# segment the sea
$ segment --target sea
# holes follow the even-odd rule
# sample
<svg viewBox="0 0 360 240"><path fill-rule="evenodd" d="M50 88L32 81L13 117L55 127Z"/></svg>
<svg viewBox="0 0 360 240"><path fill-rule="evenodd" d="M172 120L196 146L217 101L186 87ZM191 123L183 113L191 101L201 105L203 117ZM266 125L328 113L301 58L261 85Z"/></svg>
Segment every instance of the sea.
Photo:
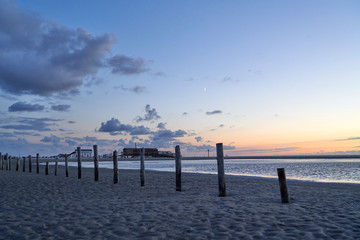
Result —
<svg viewBox="0 0 360 240"><path fill-rule="evenodd" d="M344 159L230 159L224 159L225 175L231 175L248 176L268 178L277 178L277 168L284 168L287 180L296 180L320 182L347 183L360 184L360 159ZM217 160L181 160L182 172L206 174L217 174ZM145 169L157 171L175 172L175 160L145 160ZM140 162L136 160L127 161L119 160L118 165L119 169L140 169ZM104 168L113 169L113 161L99 161L99 168ZM82 167L94 168L94 164L91 162L82 162ZM77 167L77 162L69 162L69 166Z"/></svg>

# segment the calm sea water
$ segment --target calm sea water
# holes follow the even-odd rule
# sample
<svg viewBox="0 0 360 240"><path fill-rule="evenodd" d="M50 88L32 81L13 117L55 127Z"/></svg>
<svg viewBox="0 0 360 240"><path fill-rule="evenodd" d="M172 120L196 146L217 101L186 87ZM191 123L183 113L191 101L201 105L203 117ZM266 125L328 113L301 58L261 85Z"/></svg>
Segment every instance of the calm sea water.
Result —
<svg viewBox="0 0 360 240"><path fill-rule="evenodd" d="M360 184L360 159L295 159L287 160L281 159L275 160L264 159L248 160L244 159L234 160L229 160L225 159L225 173L228 175L234 175L251 176L273 178L277 178L277 168L285 168L287 179L302 180L310 181L327 182L354 183ZM182 172L217 174L217 165L216 160L182 160ZM153 160L151 161L145 161L145 168L148 170L164 171L175 172L175 164L174 160L161 160L157 161ZM119 169L139 169L140 164L139 161L119 161ZM113 168L113 163L110 161L100 161L99 168ZM93 162L83 162L81 166L93 168ZM77 162L69 162L69 166L77 166Z"/></svg>

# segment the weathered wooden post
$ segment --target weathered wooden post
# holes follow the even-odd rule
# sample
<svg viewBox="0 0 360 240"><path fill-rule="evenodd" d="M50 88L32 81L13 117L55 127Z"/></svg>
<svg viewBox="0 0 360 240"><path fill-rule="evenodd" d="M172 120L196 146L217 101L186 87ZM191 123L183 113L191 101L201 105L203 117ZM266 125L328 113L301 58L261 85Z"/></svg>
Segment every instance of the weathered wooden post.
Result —
<svg viewBox="0 0 360 240"><path fill-rule="evenodd" d="M25 172L25 167L26 169L25 163L26 165L26 157L23 157L23 172Z"/></svg>
<svg viewBox="0 0 360 240"><path fill-rule="evenodd" d="M181 173L181 154L179 145L178 144L175 148L175 155L176 173L176 191L182 191Z"/></svg>
<svg viewBox="0 0 360 240"><path fill-rule="evenodd" d="M9 166L8 157L8 153L6 153L5 156L6 166L6 170L9 170Z"/></svg>
<svg viewBox="0 0 360 240"><path fill-rule="evenodd" d="M77 147L77 152L78 168L78 179L81 179L82 175L81 168L81 147Z"/></svg>
<svg viewBox="0 0 360 240"><path fill-rule="evenodd" d="M36 165L37 173L38 175L40 171L39 168L39 153L37 153L36 156L36 163L37 167Z"/></svg>
<svg viewBox="0 0 360 240"><path fill-rule="evenodd" d="M113 154L113 169L114 175L113 180L114 184L118 184L119 180L118 173L118 164L117 151L114 151Z"/></svg>
<svg viewBox="0 0 360 240"><path fill-rule="evenodd" d="M141 148L140 153L140 174L141 186L145 186L145 169L144 158L145 152L144 148Z"/></svg>
<svg viewBox="0 0 360 240"><path fill-rule="evenodd" d="M225 197L226 195L226 188L224 172L224 160L223 149L223 145L222 143L218 143L216 144L217 154L217 158L218 176L219 194L220 197Z"/></svg>
<svg viewBox="0 0 360 240"><path fill-rule="evenodd" d="M32 164L31 157L32 159L31 155L28 156L29 162L29 173L33 172L32 171Z"/></svg>
<svg viewBox="0 0 360 240"><path fill-rule="evenodd" d="M58 157L56 157L55 162L55 176L59 175L58 174Z"/></svg>
<svg viewBox="0 0 360 240"><path fill-rule="evenodd" d="M69 173L68 162L68 156L69 155L65 154L65 167L66 177L69 177Z"/></svg>
<svg viewBox="0 0 360 240"><path fill-rule="evenodd" d="M99 169L98 154L98 149L97 145L93 145L94 155L94 179L95 181L99 181Z"/></svg>
<svg viewBox="0 0 360 240"><path fill-rule="evenodd" d="M16 171L20 170L19 169L20 161L20 155L17 159L16 166Z"/></svg>
<svg viewBox="0 0 360 240"><path fill-rule="evenodd" d="M11 156L8 157L9 167L9 171L11 171Z"/></svg>
<svg viewBox="0 0 360 240"><path fill-rule="evenodd" d="M49 175L49 162L48 161L46 162L45 175Z"/></svg>
<svg viewBox="0 0 360 240"><path fill-rule="evenodd" d="M0 159L1 163L0 164L1 170L3 170L3 157L1 151L0 153Z"/></svg>
<svg viewBox="0 0 360 240"><path fill-rule="evenodd" d="M288 189L287 188L286 177L284 168L277 168L278 177L280 189L282 203L289 203Z"/></svg>

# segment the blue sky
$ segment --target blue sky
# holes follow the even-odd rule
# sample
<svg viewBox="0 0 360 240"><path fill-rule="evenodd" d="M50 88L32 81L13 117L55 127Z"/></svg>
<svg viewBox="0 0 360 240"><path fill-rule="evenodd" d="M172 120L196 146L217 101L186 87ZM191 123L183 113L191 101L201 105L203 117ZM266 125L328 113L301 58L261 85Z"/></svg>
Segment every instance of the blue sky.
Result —
<svg viewBox="0 0 360 240"><path fill-rule="evenodd" d="M359 77L360 73L360 5L357 1L102 1L8 1L0 0L0 151L16 155L39 153L47 155L70 152L78 146L88 148L97 143L101 154L135 145L171 150L179 144L184 155L206 156L208 148L214 156L216 142L224 142L227 155L250 155L346 153L359 153L360 119Z"/></svg>

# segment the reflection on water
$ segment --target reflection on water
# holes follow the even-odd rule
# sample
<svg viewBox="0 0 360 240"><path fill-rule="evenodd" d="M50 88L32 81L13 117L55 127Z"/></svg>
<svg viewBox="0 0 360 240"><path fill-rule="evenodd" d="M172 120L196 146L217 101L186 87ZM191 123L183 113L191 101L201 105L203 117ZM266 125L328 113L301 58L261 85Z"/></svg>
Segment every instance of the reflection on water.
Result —
<svg viewBox="0 0 360 240"><path fill-rule="evenodd" d="M276 160L247 160L240 159L242 160L225 160L225 170L226 174L277 178L277 168L285 168L287 179L306 180L310 181L331 182L360 183L360 159L326 159L286 160L282 159ZM217 173L217 167L216 160L182 160L182 172L204 173L215 174ZM145 167L147 170L166 171L175 172L174 160L161 160L159 161L145 161ZM138 161L119 161L119 169L139 169L140 165ZM100 161L99 166L101 168L112 168L114 163L106 161ZM93 163L89 162L83 162L83 167L93 167ZM70 162L69 166L77 166L77 162Z"/></svg>

